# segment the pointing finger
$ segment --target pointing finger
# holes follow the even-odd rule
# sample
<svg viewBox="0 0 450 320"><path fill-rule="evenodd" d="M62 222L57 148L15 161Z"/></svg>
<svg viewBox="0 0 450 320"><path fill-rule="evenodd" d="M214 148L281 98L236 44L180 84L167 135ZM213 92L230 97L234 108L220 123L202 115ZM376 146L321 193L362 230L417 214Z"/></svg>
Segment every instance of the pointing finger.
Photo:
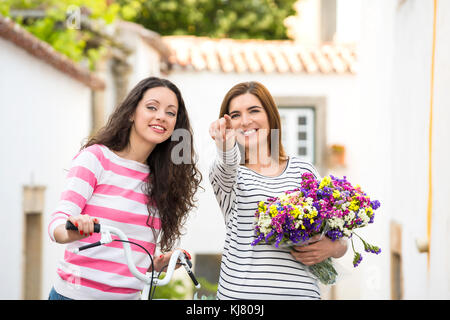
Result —
<svg viewBox="0 0 450 320"><path fill-rule="evenodd" d="M231 117L227 114L226 115L225 113L224 118L226 122L226 127L227 129L231 129L232 127L231 121Z"/></svg>

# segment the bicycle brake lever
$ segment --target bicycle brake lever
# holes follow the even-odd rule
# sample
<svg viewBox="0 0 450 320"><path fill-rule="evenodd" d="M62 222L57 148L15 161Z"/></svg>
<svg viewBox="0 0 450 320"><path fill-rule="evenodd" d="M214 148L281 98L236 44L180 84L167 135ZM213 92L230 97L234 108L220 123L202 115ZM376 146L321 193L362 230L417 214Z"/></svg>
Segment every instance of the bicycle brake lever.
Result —
<svg viewBox="0 0 450 320"><path fill-rule="evenodd" d="M192 264L190 260L188 259L186 254L184 252L184 256L181 257L181 255L179 258L183 265L189 276L193 282L196 288L199 289L201 288L201 285L200 285L191 269L192 268Z"/></svg>
<svg viewBox="0 0 450 320"><path fill-rule="evenodd" d="M82 246L78 248L75 248L71 250L73 253L77 253L84 250L98 246L105 244L111 243L113 240L110 232L107 230L103 231L102 229L101 233L101 237L100 241ZM66 225L70 227L68 224Z"/></svg>

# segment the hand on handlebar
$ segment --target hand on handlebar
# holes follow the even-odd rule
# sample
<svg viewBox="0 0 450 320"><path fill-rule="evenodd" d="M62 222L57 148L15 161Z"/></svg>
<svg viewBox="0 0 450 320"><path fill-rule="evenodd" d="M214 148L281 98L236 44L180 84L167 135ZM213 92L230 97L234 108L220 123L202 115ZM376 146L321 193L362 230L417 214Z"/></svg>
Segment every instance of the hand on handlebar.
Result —
<svg viewBox="0 0 450 320"><path fill-rule="evenodd" d="M94 224L98 224L99 222L97 218L90 217L89 215L84 214L82 215L75 216L71 216L67 219L71 222L78 228L78 232L82 237L79 239L87 237L92 235L94 231ZM70 230L73 231L75 230Z"/></svg>
<svg viewBox="0 0 450 320"><path fill-rule="evenodd" d="M97 218L94 218L87 215L80 215L76 216L71 216L67 219L72 223L73 227L69 229L62 225L56 227L54 231L54 237L57 243L61 243L62 244L80 240L91 236L94 231L94 224L98 224L99 222Z"/></svg>
<svg viewBox="0 0 450 320"><path fill-rule="evenodd" d="M169 252L161 255L157 257L154 257L153 261L156 273L157 272L166 272L167 270L167 266L174 251ZM186 255L189 260L191 259L191 258L190 254L186 251L180 248L178 249L182 251L186 254ZM177 269L182 265L177 264L175 268L176 269ZM151 270L151 266L149 270L150 272Z"/></svg>

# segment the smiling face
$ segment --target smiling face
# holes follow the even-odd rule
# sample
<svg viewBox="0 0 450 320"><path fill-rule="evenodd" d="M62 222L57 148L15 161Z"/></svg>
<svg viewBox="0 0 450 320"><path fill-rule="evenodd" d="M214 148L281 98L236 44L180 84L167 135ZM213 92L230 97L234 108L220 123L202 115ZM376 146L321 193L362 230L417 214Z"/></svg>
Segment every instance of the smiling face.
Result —
<svg viewBox="0 0 450 320"><path fill-rule="evenodd" d="M237 130L237 141L247 149L258 146L267 148L267 138L270 132L270 127L266 110L264 108L260 100L254 95L250 93L244 93L246 94L239 95L232 99L229 104L229 112L233 129Z"/></svg>
<svg viewBox="0 0 450 320"><path fill-rule="evenodd" d="M163 142L171 136L175 128L178 111L178 101L174 92L165 87L154 87L146 91L137 106L132 118L133 124L130 135L130 139L138 142L143 142L154 147L158 144Z"/></svg>

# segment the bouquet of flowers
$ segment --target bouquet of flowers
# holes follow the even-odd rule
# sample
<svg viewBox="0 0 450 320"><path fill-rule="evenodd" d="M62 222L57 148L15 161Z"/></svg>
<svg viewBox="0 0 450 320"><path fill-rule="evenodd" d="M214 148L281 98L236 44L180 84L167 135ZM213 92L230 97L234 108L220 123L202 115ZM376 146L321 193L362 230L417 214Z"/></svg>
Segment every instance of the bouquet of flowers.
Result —
<svg viewBox="0 0 450 320"><path fill-rule="evenodd" d="M256 238L251 245L264 244L272 244L278 247L283 247L296 245L307 245L315 235L326 236L333 241L343 238L350 238L354 255L353 263L354 267L358 266L362 259L362 255L356 251L353 242L353 235L357 236L363 243L365 251L377 254L381 252L380 248L368 243L355 233L354 229L365 227L374 221L375 211L381 205L378 200L371 201L369 197L363 192L359 186L354 187L344 178L340 179L331 175L317 181L311 173L304 173L301 178L302 179L300 188L288 191L278 197L268 198L266 202L261 201L255 214L256 218L255 232ZM308 268L323 284L332 284L336 282L337 273L330 258Z"/></svg>

